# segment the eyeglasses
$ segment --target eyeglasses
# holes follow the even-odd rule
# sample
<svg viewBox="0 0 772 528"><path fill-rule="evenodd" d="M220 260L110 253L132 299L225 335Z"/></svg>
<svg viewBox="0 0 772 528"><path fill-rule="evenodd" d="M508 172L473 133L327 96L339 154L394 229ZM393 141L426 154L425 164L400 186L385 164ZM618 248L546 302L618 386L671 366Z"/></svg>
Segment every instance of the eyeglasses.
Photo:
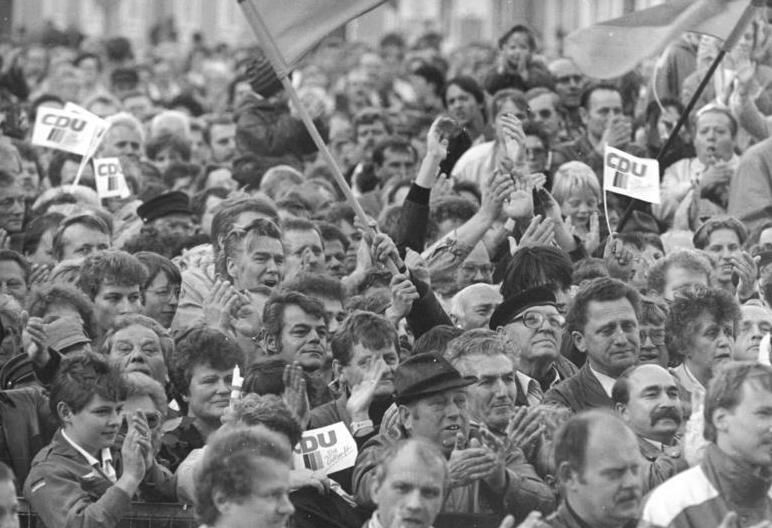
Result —
<svg viewBox="0 0 772 528"><path fill-rule="evenodd" d="M554 314L546 315L536 311L531 311L529 310L511 320L513 322L522 319L523 323L527 328L536 329L541 328L546 320L549 324L551 326L555 328L562 329L565 327L566 321L562 315L558 314Z"/></svg>
<svg viewBox="0 0 772 528"><path fill-rule="evenodd" d="M643 344L648 337L654 345L661 345L665 343L665 333L664 329L639 329L640 343Z"/></svg>

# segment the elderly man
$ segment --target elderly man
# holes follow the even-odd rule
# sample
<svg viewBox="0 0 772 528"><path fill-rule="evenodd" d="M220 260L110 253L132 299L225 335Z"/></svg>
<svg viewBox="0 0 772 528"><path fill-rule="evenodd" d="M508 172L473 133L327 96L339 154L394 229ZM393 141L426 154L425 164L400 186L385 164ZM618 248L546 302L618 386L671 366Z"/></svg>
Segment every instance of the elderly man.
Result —
<svg viewBox="0 0 772 528"><path fill-rule="evenodd" d="M680 292L671 304L665 329L668 340L668 346L671 356L681 359L683 363L671 371L684 389L690 393L705 391L716 367L720 364L730 361L734 342L734 338L740 317L740 311L736 301L728 292L715 288L696 287Z"/></svg>
<svg viewBox="0 0 772 528"><path fill-rule="evenodd" d="M502 301L502 297L495 287L482 283L476 283L468 286L454 295L451 301L450 314L451 319L457 327L466 330L488 327L491 316L498 305Z"/></svg>
<svg viewBox="0 0 772 528"><path fill-rule="evenodd" d="M593 410L578 414L569 419L557 433L554 450L555 464L563 495L563 501L556 512L546 520L546 525L555 528L568 528L588 526L610 528L631 528L636 526L642 498L640 457L634 433L616 416L603 410Z"/></svg>
<svg viewBox="0 0 772 528"><path fill-rule="evenodd" d="M82 259L98 251L109 249L112 245L110 228L104 220L97 215L88 213L75 215L65 218L58 226L53 236L52 245L53 258L58 262L73 259Z"/></svg>
<svg viewBox="0 0 772 528"><path fill-rule="evenodd" d="M682 455L682 450L677 437L683 418L683 411L677 384L668 371L658 365L646 364L629 368L617 380L611 393L617 412L636 434L639 448L644 460L642 471L644 481L642 493L646 493L676 474L687 469L688 465Z"/></svg>
<svg viewBox="0 0 772 528"><path fill-rule="evenodd" d="M578 291L568 315L568 328L576 348L587 356L587 361L577 374L554 387L545 394L544 402L568 407L575 412L590 408L602 407L613 408L612 388L618 376L638 361L640 342L638 319L640 312L640 297L636 290L621 281L605 277L592 280Z"/></svg>
<svg viewBox="0 0 772 528"><path fill-rule="evenodd" d="M772 451L769 447L772 442L772 368L749 362L736 362L719 369L708 390L705 401L705 437L709 442L700 464L670 479L652 492L643 510L643 520L650 525L665 527L748 526L765 526L772 512L771 481L768 476L772 467Z"/></svg>
<svg viewBox="0 0 772 528"><path fill-rule="evenodd" d="M423 438L439 448L449 463L451 484L443 506L442 512L473 513L497 513L512 512L524 518L534 505L518 502L517 485L521 479L504 465L504 452L497 451L491 436L470 425L469 399L466 388L477 381L472 377L464 377L443 358L428 353L416 355L404 361L395 371L396 402L399 407L399 424L369 440L360 450L353 474L353 488L359 503L365 505L373 504L373 484L377 479L376 466L383 453L396 440L402 438Z"/></svg>
<svg viewBox="0 0 772 528"><path fill-rule="evenodd" d="M576 374L577 370L573 364L560 354L560 344L566 319L558 312L555 295L550 287L540 286L525 290L504 301L496 310L491 318L490 328L501 333L513 348L512 352L518 356L519 360L518 370L537 381L541 389L545 392L558 383Z"/></svg>
<svg viewBox="0 0 772 528"><path fill-rule="evenodd" d="M732 355L732 360L747 360L754 361L758 359L759 355L759 347L763 337L772 331L772 311L760 301L756 300L751 300L741 306L741 317L739 330L737 334Z"/></svg>
<svg viewBox="0 0 772 528"><path fill-rule="evenodd" d="M586 79L570 58L558 58L549 64L548 68L555 81L555 89L558 95L567 134L570 138L574 139L583 134L585 129L580 113L581 96L586 84Z"/></svg>
<svg viewBox="0 0 772 528"><path fill-rule="evenodd" d="M551 489L538 476L534 468L526 459L525 451L530 451L541 430L539 424L542 418L538 411L526 407L537 405L541 400L542 393L534 381L516 370L514 362L501 338L493 331L480 329L467 332L450 342L444 357L464 376L473 376L478 380L468 388L470 415L473 421L488 430L508 447L506 458L507 467L520 478L515 488L519 496L518 502L547 513L554 509L554 496Z"/></svg>

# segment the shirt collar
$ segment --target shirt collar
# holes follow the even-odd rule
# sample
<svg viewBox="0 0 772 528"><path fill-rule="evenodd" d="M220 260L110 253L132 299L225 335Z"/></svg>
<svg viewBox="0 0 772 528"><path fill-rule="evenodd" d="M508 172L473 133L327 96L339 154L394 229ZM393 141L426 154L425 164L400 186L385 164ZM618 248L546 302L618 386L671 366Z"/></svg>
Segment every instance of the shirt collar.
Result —
<svg viewBox="0 0 772 528"><path fill-rule="evenodd" d="M599 372L592 368L588 361L588 367L590 371L596 378L600 383L602 387L608 396L611 397L613 387L616 381L615 379L608 376Z"/></svg>
<svg viewBox="0 0 772 528"><path fill-rule="evenodd" d="M112 462L112 456L109 448L102 448L101 455L102 461L98 460L76 443L62 430L61 433L63 438L79 453L85 458L90 466L98 465L101 469L105 461L109 461Z"/></svg>

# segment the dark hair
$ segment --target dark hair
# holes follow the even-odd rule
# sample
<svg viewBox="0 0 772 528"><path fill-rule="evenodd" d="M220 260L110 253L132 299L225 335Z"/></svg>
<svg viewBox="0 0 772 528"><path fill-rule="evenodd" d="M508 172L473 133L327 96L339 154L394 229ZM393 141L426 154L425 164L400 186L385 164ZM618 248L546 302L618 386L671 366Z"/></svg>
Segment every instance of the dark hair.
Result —
<svg viewBox="0 0 772 528"><path fill-rule="evenodd" d="M146 280L147 271L140 261L130 254L119 250L106 250L89 255L82 264L78 280L78 287L93 301L105 281L110 281L122 286L128 287L136 285L141 289Z"/></svg>
<svg viewBox="0 0 772 528"><path fill-rule="evenodd" d="M748 237L748 233L745 225L736 218L732 216L717 216L709 219L697 229L693 237L693 242L696 249L704 250L708 245L711 234L715 231L722 229L727 229L735 232L739 240L740 245L744 244Z"/></svg>
<svg viewBox="0 0 772 528"><path fill-rule="evenodd" d="M232 369L237 365L244 368L244 356L240 348L236 343L221 332L206 326L194 326L176 338L174 350L169 359L169 373L171 381L180 395L189 395L189 388L193 370L196 366L203 365L219 370L225 370Z"/></svg>
<svg viewBox="0 0 772 528"><path fill-rule="evenodd" d="M372 161L375 166L378 167L382 166L385 160L385 154L387 150L404 153L410 153L414 161L417 161L418 155L414 146L403 138L396 136L389 136L382 140L374 147L372 155Z"/></svg>
<svg viewBox="0 0 772 528"><path fill-rule="evenodd" d="M550 137L542 125L542 124L530 121L526 121L523 125L523 131L526 136L537 136L544 146L545 150L549 151L551 144Z"/></svg>
<svg viewBox="0 0 772 528"><path fill-rule="evenodd" d="M469 220L478 210L477 206L465 198L451 195L452 196L444 196L431 203L430 208L430 220L438 225L446 220L453 219L465 222Z"/></svg>
<svg viewBox="0 0 772 528"><path fill-rule="evenodd" d="M61 177L61 173L64 166L67 161L70 161L79 165L81 161L81 156L63 151L55 151L50 160L46 174L50 183L51 183L52 187L57 187L62 184Z"/></svg>
<svg viewBox="0 0 772 528"><path fill-rule="evenodd" d="M529 47L531 51L534 51L536 47L536 40L532 29L523 24L517 24L512 27L499 38L497 43L499 48L502 48L512 35L516 33L522 33L526 35Z"/></svg>
<svg viewBox="0 0 772 528"><path fill-rule="evenodd" d="M495 119L504 104L508 101L513 102L518 108L527 114L529 111L529 105L524 93L521 90L513 88L505 88L497 90L490 100L490 116L491 120Z"/></svg>
<svg viewBox="0 0 772 528"><path fill-rule="evenodd" d="M572 285L579 285L585 281L597 278L609 276L608 267L605 261L601 258L587 257L578 261L573 264L572 279Z"/></svg>
<svg viewBox="0 0 772 528"><path fill-rule="evenodd" d="M760 385L767 391L772 392L772 367L749 361L738 361L727 363L719 367L709 384L705 398L704 411L704 428L703 435L706 440L716 443L717 437L717 431L713 423L713 416L716 410L720 408L732 411L741 403L743 396L743 386L747 383L752 383Z"/></svg>
<svg viewBox="0 0 772 528"><path fill-rule="evenodd" d="M101 72L102 68L102 62L101 58L97 54L89 52L83 52L76 57L73 61L73 65L77 67L81 64L80 63L86 60L92 59L96 62L97 66L97 70Z"/></svg>
<svg viewBox="0 0 772 528"><path fill-rule="evenodd" d="M365 108L355 115L352 123L354 132L356 134L359 127L363 125L369 125L379 121L382 122L386 130L387 134L390 134L392 128L385 113L376 108Z"/></svg>
<svg viewBox="0 0 772 528"><path fill-rule="evenodd" d="M169 165L164 171L162 175L162 180L164 185L171 189L178 180L186 178L190 178L194 181L200 172L201 168L199 165L185 162L176 162Z"/></svg>
<svg viewBox="0 0 772 528"><path fill-rule="evenodd" d="M40 180L44 178L46 174L42 166L39 155L33 146L29 142L18 140L12 140L12 142L21 156L22 160L31 162L35 164Z"/></svg>
<svg viewBox="0 0 772 528"><path fill-rule="evenodd" d="M606 420L612 420L624 425L619 418L606 409L594 409L579 413L569 418L557 431L554 438L554 456L555 468L559 468L563 463L567 463L571 469L580 474L584 472L586 463L587 449L592 429L600 422Z"/></svg>
<svg viewBox="0 0 772 528"><path fill-rule="evenodd" d="M178 153L184 162L189 162L191 158L191 146L190 141L176 134L170 133L163 133L155 137L149 139L146 144L145 148L147 156L151 160L155 160L156 156L164 150L169 149Z"/></svg>
<svg viewBox="0 0 772 528"><path fill-rule="evenodd" d="M706 313L712 316L717 323L731 322L735 333L742 316L739 305L735 298L725 290L695 285L675 293L665 325L666 341L668 350L672 357L684 359L684 352L688 349L695 330L695 325L699 317Z"/></svg>
<svg viewBox="0 0 772 528"><path fill-rule="evenodd" d="M31 266L25 257L18 252L8 249L0 249L0 261L11 261L16 263L22 271L25 284L29 286L29 280L31 272Z"/></svg>
<svg viewBox="0 0 772 528"><path fill-rule="evenodd" d="M289 363L284 359L279 356L262 356L250 365L244 377L242 385L242 394L254 393L258 395L272 394L277 395L282 395L284 391L283 375L285 368Z"/></svg>
<svg viewBox="0 0 772 528"><path fill-rule="evenodd" d="M198 192L191 198L191 209L199 219L203 216L208 198L212 196L219 198L223 200L227 199L230 193L230 190L220 187L211 187Z"/></svg>
<svg viewBox="0 0 772 528"><path fill-rule="evenodd" d="M360 344L369 349L377 350L392 346L395 353L399 357L400 347L397 332L392 323L384 317L371 312L356 311L349 315L333 336L330 341L333 358L343 366L348 366L352 358L354 345Z"/></svg>
<svg viewBox="0 0 772 528"><path fill-rule="evenodd" d="M117 402L125 400L127 391L125 383L118 369L111 366L105 358L94 353L74 353L63 357L51 387L49 404L52 415L61 423L61 419L57 407L60 402L66 404L74 415L81 412L95 396L99 396L108 401Z"/></svg>
<svg viewBox="0 0 772 528"><path fill-rule="evenodd" d="M460 75L447 81L444 88L442 96L444 106L447 108L447 92L451 86L456 86L465 92L470 93L478 104L483 105L485 101L485 98L483 90L479 83L472 76Z"/></svg>
<svg viewBox="0 0 772 528"><path fill-rule="evenodd" d="M467 181L459 181L454 184L453 190L459 195L463 192L467 192L474 195L477 201L474 205L479 206L482 200L482 195L479 188L475 183Z"/></svg>
<svg viewBox="0 0 772 528"><path fill-rule="evenodd" d="M74 225L82 225L88 229L94 231L98 231L110 237L111 235L111 229L103 219L95 214L91 213L85 213L67 217L62 220L53 236L52 247L53 258L57 261L63 260L64 244L64 234L67 229Z"/></svg>
<svg viewBox="0 0 772 528"><path fill-rule="evenodd" d="M63 304L73 307L78 313L83 322L84 329L88 337L95 339L98 333L93 303L82 291L69 284L59 282L55 283L48 283L33 289L28 300L28 312L30 317L45 318L48 310L52 305Z"/></svg>
<svg viewBox="0 0 772 528"><path fill-rule="evenodd" d="M445 81L445 74L438 68L428 64L422 64L422 65L414 69L411 73L424 79L428 84L432 85L434 94L440 96L443 94Z"/></svg>
<svg viewBox="0 0 772 528"><path fill-rule="evenodd" d="M583 91L580 98L580 106L589 111L590 100L593 93L600 90L613 91L621 95L622 95L620 89L616 86L607 82L599 82L595 83L590 83Z"/></svg>
<svg viewBox="0 0 772 528"><path fill-rule="evenodd" d="M147 271L147 280L142 286L143 290L147 289L159 273L163 272L172 284L180 286L182 280L180 270L173 262L157 253L148 251L141 251L133 254L145 267Z"/></svg>
<svg viewBox="0 0 772 528"><path fill-rule="evenodd" d="M233 419L247 426L263 425L272 431L277 432L287 437L290 445L294 446L302 439L302 429L291 411L281 397L273 394L259 395L253 393L245 394L242 398L235 401L233 405Z"/></svg>
<svg viewBox="0 0 772 528"><path fill-rule="evenodd" d="M433 353L437 355L443 355L448 345L451 341L464 333L462 329L449 325L437 325L430 329L415 340L411 354L414 355L425 353Z"/></svg>
<svg viewBox="0 0 772 528"><path fill-rule="evenodd" d="M641 296L641 312L639 318L639 324L664 325L667 319L669 308L667 304L658 298L653 297Z"/></svg>
<svg viewBox="0 0 772 528"><path fill-rule="evenodd" d="M221 493L230 501L241 502L247 499L253 492L263 473L265 464L273 461L289 466L291 462L291 448L278 442L276 435L244 427L242 428L222 428L213 434L197 473L195 506L197 519L201 524L213 526L221 515L214 501L215 494Z"/></svg>
<svg viewBox="0 0 772 528"><path fill-rule="evenodd" d="M587 322L587 309L590 302L605 302L614 301L625 298L630 302L637 318L640 314L640 295L634 288L619 280L607 277L603 277L592 280L580 288L574 298L566 318L567 322L567 330L570 332L574 331L583 332Z"/></svg>
<svg viewBox="0 0 772 528"><path fill-rule="evenodd" d="M316 221L315 223L321 235L323 242L335 240L340 241L345 251L349 249L350 242L348 238L336 225L325 221Z"/></svg>
<svg viewBox="0 0 772 528"><path fill-rule="evenodd" d="M309 297L316 298L330 298L344 302L346 296L343 284L340 280L330 276L317 273L301 272L290 281L281 285L284 289L301 293Z"/></svg>
<svg viewBox="0 0 772 528"><path fill-rule="evenodd" d="M322 302L316 299L295 291L283 291L271 296L265 304L263 314L263 322L265 335L275 337L278 345L278 339L283 329L284 321L284 314L286 307L291 305L296 306L305 312L313 316L327 321L327 315L324 309Z"/></svg>
<svg viewBox="0 0 772 528"><path fill-rule="evenodd" d="M563 290L570 288L572 281L572 266L570 258L565 251L558 248L547 246L522 247L516 251L506 268L500 290L504 299L509 298L528 288L546 285L556 289Z"/></svg>
<svg viewBox="0 0 772 528"><path fill-rule="evenodd" d="M29 222L26 227L24 233L24 237L22 251L24 255L32 255L37 251L43 235L49 231L54 231L65 217L64 213L52 212L36 217Z"/></svg>
<svg viewBox="0 0 772 528"><path fill-rule="evenodd" d="M326 221L336 225L341 221L345 221L349 223L353 226L354 224L356 215L351 205L344 202L332 204L325 214L324 219Z"/></svg>

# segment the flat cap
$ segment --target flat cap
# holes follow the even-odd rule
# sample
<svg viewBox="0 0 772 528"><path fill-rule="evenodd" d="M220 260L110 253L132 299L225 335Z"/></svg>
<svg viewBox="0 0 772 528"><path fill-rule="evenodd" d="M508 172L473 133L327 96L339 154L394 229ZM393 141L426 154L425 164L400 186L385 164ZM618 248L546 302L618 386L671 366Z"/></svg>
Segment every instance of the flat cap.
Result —
<svg viewBox="0 0 772 528"><path fill-rule="evenodd" d="M405 404L438 393L453 389L462 388L470 385L477 380L474 376L463 377L447 360L440 356L430 353L414 355L401 363L397 368L394 375L395 395L398 404Z"/></svg>
<svg viewBox="0 0 772 528"><path fill-rule="evenodd" d="M192 214L188 197L183 191L173 191L155 197L145 202L137 208L137 213L144 223L149 223L156 219L172 214Z"/></svg>

